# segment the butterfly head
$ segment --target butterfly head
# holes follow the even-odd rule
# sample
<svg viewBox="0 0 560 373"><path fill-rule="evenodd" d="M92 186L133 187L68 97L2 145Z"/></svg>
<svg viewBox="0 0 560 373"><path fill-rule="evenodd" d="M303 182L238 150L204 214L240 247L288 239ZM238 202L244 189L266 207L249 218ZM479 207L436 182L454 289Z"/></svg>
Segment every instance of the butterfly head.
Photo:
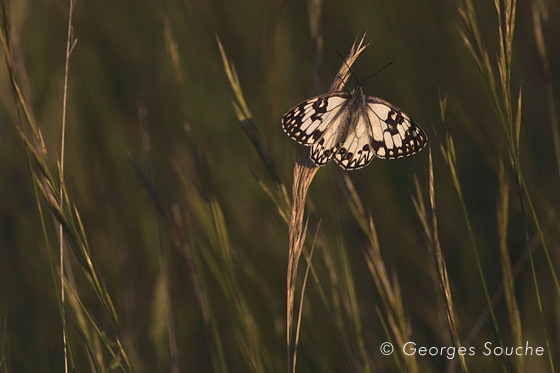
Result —
<svg viewBox="0 0 560 373"><path fill-rule="evenodd" d="M357 82L354 87L351 91L351 93L355 94L356 93L363 93L362 85L358 82Z"/></svg>

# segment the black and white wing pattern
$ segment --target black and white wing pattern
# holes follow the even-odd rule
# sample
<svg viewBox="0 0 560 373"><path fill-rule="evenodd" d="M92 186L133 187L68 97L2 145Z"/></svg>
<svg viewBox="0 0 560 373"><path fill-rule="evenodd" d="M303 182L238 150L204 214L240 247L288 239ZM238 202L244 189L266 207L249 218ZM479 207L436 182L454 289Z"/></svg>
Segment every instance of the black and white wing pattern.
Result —
<svg viewBox="0 0 560 373"><path fill-rule="evenodd" d="M359 169L370 163L374 156L384 159L393 159L413 155L422 149L427 143L427 136L412 118L395 106L380 98L364 95L360 85L349 92L333 92L306 100L287 112L282 118L282 127L289 136L300 144L311 147L310 157L317 166L322 166L332 158L345 170Z"/></svg>

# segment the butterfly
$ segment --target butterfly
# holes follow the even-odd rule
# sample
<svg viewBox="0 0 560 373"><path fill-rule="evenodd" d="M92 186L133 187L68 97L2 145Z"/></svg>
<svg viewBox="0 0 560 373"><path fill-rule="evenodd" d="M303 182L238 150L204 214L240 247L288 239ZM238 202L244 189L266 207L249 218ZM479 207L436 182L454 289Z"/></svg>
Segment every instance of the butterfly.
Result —
<svg viewBox="0 0 560 373"><path fill-rule="evenodd" d="M380 98L364 95L362 88L359 84L350 91L338 91L329 93L303 101L285 114L282 118L282 126L287 135L299 143L311 148L310 157L317 166L322 166L333 158L344 170L352 170L364 167L370 163L374 157L385 159L394 159L412 155L420 151L427 143L427 136L414 120L394 105Z"/></svg>

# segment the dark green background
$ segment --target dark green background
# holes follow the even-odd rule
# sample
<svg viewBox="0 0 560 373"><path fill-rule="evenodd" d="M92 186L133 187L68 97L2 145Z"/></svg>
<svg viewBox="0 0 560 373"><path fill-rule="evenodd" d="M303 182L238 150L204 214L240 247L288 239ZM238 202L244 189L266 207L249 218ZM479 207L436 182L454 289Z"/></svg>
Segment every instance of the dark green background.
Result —
<svg viewBox="0 0 560 373"><path fill-rule="evenodd" d="M439 109L439 97L448 96L447 126L456 146L459 177L491 296L501 285L496 216L499 159L507 160L507 145L473 60L460 37L460 21L454 1L326 1L323 6L321 28L324 41L320 86L314 81L315 51L310 35L307 4L300 1L193 1L76 1L73 32L77 42L72 55L69 74L65 177L68 190L82 217L94 260L117 308L133 365L139 371L166 370L166 347L153 335L160 319L155 313L159 245L154 211L147 191L135 172L130 159L146 166L139 123L145 119L149 135L154 186L166 210L178 199L188 206L173 163L184 164L196 185L200 186L183 127L189 123L196 146L206 160L211 190L223 210L241 284L260 331L263 345L278 371L285 371L285 316L288 231L275 206L259 186L253 173L271 187L271 180L236 117L231 104L233 98L216 41L218 35L230 60L234 63L248 104L265 143L269 144L284 184L290 189L295 156L305 151L282 132L279 118L303 99L326 92L342 62L337 52L346 56L356 36L367 30L369 45L352 68L361 80L389 62L394 64L366 82L363 92L389 100L412 116L428 134L434 162L435 188L440 237L459 320L459 338L464 339L486 304L461 206L439 148L445 137ZM7 319L5 355L9 371L61 371L63 364L61 323L25 149L14 127L19 121L4 63L0 67L0 315ZM438 284L431 278L432 261L411 198L416 174L427 201L428 150L413 157L395 161L374 160L367 168L349 174L377 228L383 258L400 285L413 340L421 346L443 346L447 330L437 315ZM558 265L558 175L542 66L535 43L531 2L519 3L513 52L512 87L515 102L520 85L523 89L520 159L557 269ZM68 1L12 1L12 20L22 88L45 139L51 161L59 158ZM379 344L387 340L375 308L381 304L363 257L364 238L348 208L338 184L342 170L332 162L319 171L311 187L310 236L320 220L325 243L316 249L314 260L322 283L329 283L320 250L345 250L350 260L366 342L374 366L392 371L394 362L378 354ZM209 371L213 368L202 321L188 273L164 225L161 238L169 262L170 286L181 371ZM342 352L333 325L311 279L307 287L298 360L299 371L359 369ZM537 310L535 292L529 264L525 262L515 282L525 338L534 346L544 346L543 323ZM209 292L231 371L250 370L239 349L228 303L207 270ZM558 300L542 250L536 249L535 265L554 362L559 367ZM548 1L549 19L543 24L556 97L560 95L559 3ZM475 3L481 35L493 63L498 52L498 18L492 1L479 1ZM523 221L514 187L512 191L509 239L510 254L514 263L525 249ZM163 34L166 15L177 45L184 90L179 92ZM81 297L102 327L107 322L93 292L75 265ZM69 321L79 372L90 369L70 311ZM422 371L442 371L448 362L443 357L418 357ZM506 346L510 334L503 300L495 309ZM499 369L498 358L468 359L472 372L484 367ZM549 369L547 357L526 359L529 372ZM473 342L479 352L486 341L492 341L491 328L486 325ZM56 258L56 228L47 212L47 225L51 250ZM533 222L528 218L531 238L535 233ZM140 118L138 107L145 107L145 117Z"/></svg>

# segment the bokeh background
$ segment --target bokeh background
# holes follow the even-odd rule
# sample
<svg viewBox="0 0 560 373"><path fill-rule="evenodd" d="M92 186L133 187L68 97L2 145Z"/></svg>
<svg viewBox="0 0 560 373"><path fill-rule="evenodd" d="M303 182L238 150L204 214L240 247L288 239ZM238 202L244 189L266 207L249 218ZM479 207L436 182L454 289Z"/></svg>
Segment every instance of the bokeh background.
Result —
<svg viewBox="0 0 560 373"><path fill-rule="evenodd" d="M476 348L477 355L466 359L468 370L547 371L560 367L559 293L554 279L560 264L558 250L559 166L555 144L560 78L560 3L552 1L527 1L518 3L511 69L511 92L516 114L519 91L522 87L519 160L538 221L533 218L524 193L522 210L502 128L472 55L460 34L466 30L459 11L465 4L453 1L294 1L166 0L158 1L76 1L73 17L74 46L69 67L64 178L69 197L79 213L95 267L113 301L120 325L117 333L72 251L67 249L67 277L91 318L80 322L81 308L67 304L68 336L76 371L96 370L88 349L106 369L115 361L106 348L94 345L93 320L111 342L120 335L135 371L286 371L289 365L286 350L286 274L288 259L288 226L283 215L282 186L290 196L295 159L307 151L283 134L279 118L300 101L327 91L336 73L355 38L365 33L369 45L352 68L361 80L389 62L393 64L364 83L364 93L386 99L406 111L429 134L430 146L414 157L394 161L374 160L367 168L347 174L375 226L386 278L402 301L403 331L418 346L452 346L430 244L414 204L417 192L428 209L429 152L432 156L439 240L448 274L459 339ZM443 356L387 357L378 352L382 342L394 339L388 310L364 258L370 243L353 213L341 170L333 161L319 171L310 188L308 202L309 223L307 253L318 233L305 294L297 359L297 371L461 371L460 359ZM4 323L0 336L0 365L5 372L62 371L64 364L63 331L53 273L58 265L57 223L45 203L34 191L32 163L15 125L29 129L15 101L5 62L0 65L0 313ZM11 52L17 81L45 141L49 167L55 172L60 153L62 110L69 3L65 1L17 0L1 11L11 19ZM524 343L545 348L545 355L517 359L482 356L484 342L516 346L502 290L503 271L497 215L500 164L505 165L510 195L506 244L514 269L514 286ZM280 180L271 176L239 121L231 101L236 97L226 74L217 38L234 67L264 148L269 149ZM480 35L497 78L500 18L492 1L476 1L474 5ZM447 132L453 140L462 201L442 151ZM540 20L550 73L546 73L534 31ZM489 318L481 271L491 297L496 297L496 324ZM480 272L462 207L464 202L481 265ZM550 259L544 251L537 230L542 229ZM44 234L37 202L41 202L46 230ZM301 257L299 292L306 265ZM446 97L447 108L444 120L439 106ZM534 249L531 265L527 247Z"/></svg>

